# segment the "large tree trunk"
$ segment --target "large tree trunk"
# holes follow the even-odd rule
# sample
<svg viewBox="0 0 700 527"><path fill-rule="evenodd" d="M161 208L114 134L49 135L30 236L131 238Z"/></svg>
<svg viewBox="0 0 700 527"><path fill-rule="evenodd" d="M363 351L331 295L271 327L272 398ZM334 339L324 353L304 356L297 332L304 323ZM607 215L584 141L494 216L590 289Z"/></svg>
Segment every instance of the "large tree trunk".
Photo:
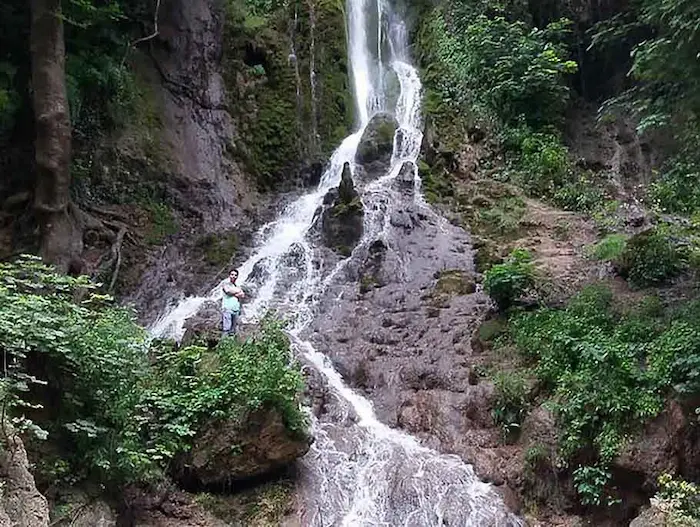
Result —
<svg viewBox="0 0 700 527"><path fill-rule="evenodd" d="M82 250L82 232L78 218L70 199L71 126L65 81L65 48L61 7L61 0L31 0L31 49L33 97L36 126L35 152L37 169L34 205L41 229L41 251L43 259L55 264L64 272L79 263Z"/></svg>

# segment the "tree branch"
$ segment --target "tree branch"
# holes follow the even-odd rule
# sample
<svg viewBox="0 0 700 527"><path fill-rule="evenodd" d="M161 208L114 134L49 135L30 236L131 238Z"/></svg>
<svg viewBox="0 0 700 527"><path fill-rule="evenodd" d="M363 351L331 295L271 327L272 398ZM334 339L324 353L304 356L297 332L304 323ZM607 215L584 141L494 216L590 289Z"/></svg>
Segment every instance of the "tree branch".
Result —
<svg viewBox="0 0 700 527"><path fill-rule="evenodd" d="M130 46L132 48L141 43L152 39L159 35L158 19L159 15L161 0L157 0L155 9L154 20L154 29L153 33L145 37L139 39L133 42Z"/></svg>

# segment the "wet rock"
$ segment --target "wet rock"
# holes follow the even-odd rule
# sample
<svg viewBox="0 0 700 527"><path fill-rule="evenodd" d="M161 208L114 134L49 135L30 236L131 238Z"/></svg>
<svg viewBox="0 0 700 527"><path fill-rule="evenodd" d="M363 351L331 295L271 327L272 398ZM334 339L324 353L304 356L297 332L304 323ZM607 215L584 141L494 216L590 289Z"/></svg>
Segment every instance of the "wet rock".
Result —
<svg viewBox="0 0 700 527"><path fill-rule="evenodd" d="M399 124L392 115L385 113L377 113L370 121L363 134L358 147L355 161L361 167L368 178L375 179L385 174L389 167L393 148L394 136Z"/></svg>
<svg viewBox="0 0 700 527"><path fill-rule="evenodd" d="M383 240L376 240L370 245L367 257L363 262L359 272L360 293L365 293L376 287L380 287L385 284L381 274L387 249L388 249Z"/></svg>
<svg viewBox="0 0 700 527"><path fill-rule="evenodd" d="M200 309L195 316L188 319L184 324L185 331L181 343L183 347L198 342L202 342L212 347L216 345L220 339L221 333L221 312L220 305L216 302L206 302Z"/></svg>
<svg viewBox="0 0 700 527"><path fill-rule="evenodd" d="M350 254L361 238L363 233L364 208L353 183L350 166L347 162L343 168L342 178L339 187L328 192L324 198L324 207L321 213L321 228L324 245L346 256Z"/></svg>
<svg viewBox="0 0 700 527"><path fill-rule="evenodd" d="M20 437L9 431L9 446L3 446L0 452L0 480L3 484L2 493L0 493L0 526L6 527L45 527L49 525L49 510L46 498L37 490L33 476L29 470L29 463L24 445Z"/></svg>
<svg viewBox="0 0 700 527"><path fill-rule="evenodd" d="M213 421L195 438L192 450L176 461L175 476L186 486L215 486L248 479L270 473L285 467L304 455L309 449L313 439L305 434L292 432L287 428L279 411L272 409L263 408L253 411L249 411L239 420Z"/></svg>
<svg viewBox="0 0 700 527"><path fill-rule="evenodd" d="M413 193L415 186L415 173L416 167L414 163L406 160L403 164L394 182L395 188L408 194Z"/></svg>

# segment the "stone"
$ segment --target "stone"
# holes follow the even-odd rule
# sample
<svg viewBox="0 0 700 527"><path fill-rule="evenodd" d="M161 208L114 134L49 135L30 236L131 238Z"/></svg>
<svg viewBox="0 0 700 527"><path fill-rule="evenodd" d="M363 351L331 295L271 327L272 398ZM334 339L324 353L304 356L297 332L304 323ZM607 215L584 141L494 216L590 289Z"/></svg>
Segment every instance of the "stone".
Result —
<svg viewBox="0 0 700 527"><path fill-rule="evenodd" d="M191 450L175 461L175 477L187 487L220 486L272 473L289 465L307 453L313 440L307 433L295 433L287 428L279 411L267 408L261 408L254 411L248 411L241 419L210 422L195 439Z"/></svg>
<svg viewBox="0 0 700 527"><path fill-rule="evenodd" d="M402 165L400 170L394 182L395 188L407 194L412 194L415 188L415 173L416 167L414 163L406 160Z"/></svg>
<svg viewBox="0 0 700 527"><path fill-rule="evenodd" d="M20 437L11 432L6 432L9 438L8 446L3 445L0 451L0 480L4 484L0 498L0 527L49 527L49 510L46 498L37 490L34 478L29 469L29 463L24 445Z"/></svg>
<svg viewBox="0 0 700 527"><path fill-rule="evenodd" d="M76 516L71 521L70 525L73 527L116 527L117 523L117 516L115 511L105 502L101 500L94 500L83 504L77 509Z"/></svg>
<svg viewBox="0 0 700 527"><path fill-rule="evenodd" d="M221 311L219 303L213 302L206 302L199 310L196 315L186 320L183 326L185 330L181 343L183 347L194 343L198 341L203 342L212 347L216 345L220 339L221 333Z"/></svg>
<svg viewBox="0 0 700 527"><path fill-rule="evenodd" d="M349 163L345 163L339 187L328 192L324 198L324 205L320 215L322 237L324 245L345 256L349 255L362 237L364 230L364 209L358 193L355 188Z"/></svg>
<svg viewBox="0 0 700 527"><path fill-rule="evenodd" d="M688 462L687 455L684 451L685 439L689 432L690 425L680 404L675 401L670 401L662 413L645 427L644 432L636 437L633 441L625 444L620 453L613 463L615 467L644 476L646 485L654 487L659 473L678 473L684 464Z"/></svg>
<svg viewBox="0 0 700 527"><path fill-rule="evenodd" d="M398 127L398 123L394 117L387 113L377 113L370 121L365 129L357 149L355 161L363 170L368 179L375 179L385 174L390 166L391 157L393 150L394 136Z"/></svg>
<svg viewBox="0 0 700 527"><path fill-rule="evenodd" d="M652 506L646 509L629 523L629 527L658 527L667 525L671 525L670 521L669 514Z"/></svg>

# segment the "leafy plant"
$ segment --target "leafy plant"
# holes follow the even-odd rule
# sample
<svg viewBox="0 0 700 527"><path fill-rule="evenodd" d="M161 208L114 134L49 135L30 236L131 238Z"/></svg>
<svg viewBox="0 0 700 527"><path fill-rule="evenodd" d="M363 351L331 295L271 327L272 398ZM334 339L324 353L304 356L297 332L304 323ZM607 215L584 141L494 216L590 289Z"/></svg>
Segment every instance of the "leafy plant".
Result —
<svg viewBox="0 0 700 527"><path fill-rule="evenodd" d="M494 382L496 393L496 397L492 414L495 422L502 428L505 441L509 442L516 438L527 412L527 393L525 380L515 372L499 372L495 375Z"/></svg>
<svg viewBox="0 0 700 527"><path fill-rule="evenodd" d="M611 473L605 468L601 466L580 466L573 473L574 484L582 504L587 505L600 505L604 503L610 505L615 501L609 498L606 501L606 488L612 477Z"/></svg>
<svg viewBox="0 0 700 527"><path fill-rule="evenodd" d="M685 265L685 256L683 252L668 234L657 228L637 235L629 239L623 252L615 262L617 268L622 276L629 279L635 286L642 287L658 284L680 273Z"/></svg>
<svg viewBox="0 0 700 527"><path fill-rule="evenodd" d="M505 310L512 305L514 301L521 297L534 283L534 267L530 252L524 249L514 249L504 263L495 265L485 272L484 287L486 291L493 299L501 310Z"/></svg>
<svg viewBox="0 0 700 527"><path fill-rule="evenodd" d="M599 490L607 484L606 469L614 459L627 436L662 410L665 394L675 391L691 396L700 393L696 364L700 364L700 331L697 327L698 305L692 304L676 312L664 313L657 300L646 300L634 309L624 311L616 310L610 290L603 287L589 287L572 299L564 309L545 308L531 313L521 313L511 318L509 326L513 340L524 356L533 362L534 372L551 394L551 403L560 428L560 452L564 461L594 455L595 463L576 470L579 492L585 503L601 503L604 496Z"/></svg>
<svg viewBox="0 0 700 527"><path fill-rule="evenodd" d="M658 481L659 487L656 495L652 502L656 501L656 506L667 512L672 525L682 527L696 525L700 519L700 488L696 484L679 479L675 479L671 474L666 473L659 476Z"/></svg>
<svg viewBox="0 0 700 527"><path fill-rule="evenodd" d="M2 420L9 420L21 431L30 431L42 439L49 433L65 452L74 478L91 475L104 483L145 480L160 475L174 455L188 450L196 433L212 419L235 419L262 407L278 410L291 432L302 433L307 424L298 404L298 395L303 385L299 369L290 363L289 342L279 323L267 318L256 335L243 343L225 338L214 351L194 345L179 349L168 343L149 343L145 330L136 324L132 311L114 306L110 297L99 294L97 286L84 277L75 278L59 275L35 257L26 256L14 263L0 263L0 348L6 366L0 384ZM154 356L154 364L149 363L149 350Z"/></svg>
<svg viewBox="0 0 700 527"><path fill-rule="evenodd" d="M516 123L522 118L529 124L536 127L558 121L568 98L568 88L564 80L566 76L577 71L576 63L567 59L563 40L570 30L570 23L564 20L553 22L544 29L531 28L527 23L507 19L508 10L503 6L453 3L447 13L442 9L435 9L427 15L418 37L425 54L422 62L429 65L425 74L428 85L434 85L441 98L441 105L475 105L495 114L506 123Z"/></svg>

